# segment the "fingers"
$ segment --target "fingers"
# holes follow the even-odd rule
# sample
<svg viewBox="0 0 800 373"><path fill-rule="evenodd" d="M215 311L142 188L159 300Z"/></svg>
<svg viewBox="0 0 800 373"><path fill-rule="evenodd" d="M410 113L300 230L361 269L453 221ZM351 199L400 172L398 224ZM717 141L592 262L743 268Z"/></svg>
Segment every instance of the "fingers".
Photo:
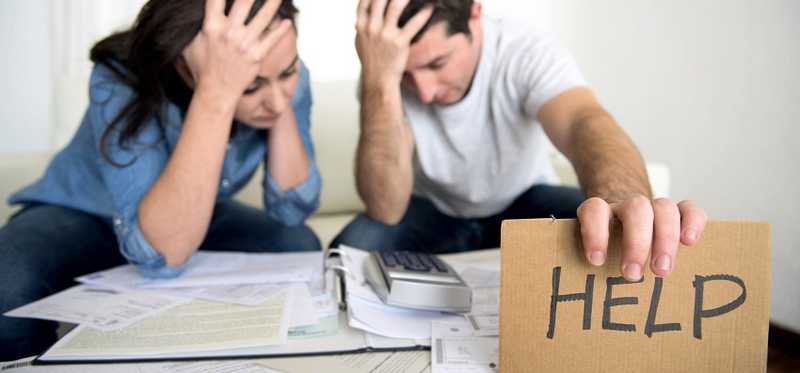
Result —
<svg viewBox="0 0 800 373"><path fill-rule="evenodd" d="M244 25L244 24L254 4L254 0L235 0L232 7L228 17L234 26Z"/></svg>
<svg viewBox="0 0 800 373"><path fill-rule="evenodd" d="M387 0L373 0L369 8L369 17L370 19L368 28L370 32L377 32L383 27L384 23L384 15L386 7Z"/></svg>
<svg viewBox="0 0 800 373"><path fill-rule="evenodd" d="M609 225L612 214L611 208L607 202L599 198L590 198L580 205L577 211L577 215L579 220L584 251L587 259L592 265L599 266L604 264L607 256L609 233Z"/></svg>
<svg viewBox="0 0 800 373"><path fill-rule="evenodd" d="M280 21L275 27L269 30L266 34L260 41L256 49L256 53L260 56L264 56L292 27L292 23L290 19L285 19Z"/></svg>
<svg viewBox="0 0 800 373"><path fill-rule="evenodd" d="M213 16L224 16L225 0L206 0L205 9L205 14L207 18Z"/></svg>
<svg viewBox="0 0 800 373"><path fill-rule="evenodd" d="M643 196L637 196L629 199L617 205L614 212L617 217L621 222L623 227L622 247L623 251L621 270L624 278L629 281L639 281L642 277L644 266L648 258L650 252L653 236L653 226L654 218L652 205L650 200Z"/></svg>
<svg viewBox="0 0 800 373"><path fill-rule="evenodd" d="M406 24L401 31L401 35L405 41L410 42L414 37L425 25L428 21L432 15L434 9L432 5L428 4L421 10L410 19Z"/></svg>
<svg viewBox="0 0 800 373"><path fill-rule="evenodd" d="M680 235L680 213L676 204L669 199L663 198L652 202L654 220L651 265L651 269L656 275L665 276L669 274L673 271L676 261Z"/></svg>
<svg viewBox="0 0 800 373"><path fill-rule="evenodd" d="M392 0L388 6L385 17L385 24L397 26L401 15L403 11L409 3L409 0Z"/></svg>
<svg viewBox="0 0 800 373"><path fill-rule="evenodd" d="M205 7L204 24L207 25L213 24L216 21L224 17L225 0L206 0Z"/></svg>
<svg viewBox="0 0 800 373"><path fill-rule="evenodd" d="M368 24L369 18L368 9L370 4L370 0L359 0L357 10L356 27L357 31L364 31L364 30Z"/></svg>
<svg viewBox="0 0 800 373"><path fill-rule="evenodd" d="M706 224L707 220L707 215L704 210L696 206L694 202L690 201L683 201L678 204L681 217L680 232L681 232L680 239L683 244L689 246L696 244L699 240Z"/></svg>
<svg viewBox="0 0 800 373"><path fill-rule="evenodd" d="M260 38L267 28L272 22L279 8L281 1L279 0L270 0L263 5L248 25L248 29L256 38Z"/></svg>

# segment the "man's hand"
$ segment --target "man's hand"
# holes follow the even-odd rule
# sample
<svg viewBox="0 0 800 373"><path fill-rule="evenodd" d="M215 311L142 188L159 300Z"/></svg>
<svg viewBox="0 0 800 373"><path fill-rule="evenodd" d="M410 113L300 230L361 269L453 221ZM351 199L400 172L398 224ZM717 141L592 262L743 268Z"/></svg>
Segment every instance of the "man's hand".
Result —
<svg viewBox="0 0 800 373"><path fill-rule="evenodd" d="M621 273L629 281L637 281L642 278L643 270L650 255L651 270L658 276L666 276L674 270L679 242L689 247L699 240L707 220L706 212L690 201L683 201L677 204L666 198L651 200L645 196L639 195L622 200L609 202L597 197L587 199L577 210L585 254L589 262L596 266L604 265L607 256L610 222L616 218L623 226Z"/></svg>
<svg viewBox="0 0 800 373"><path fill-rule="evenodd" d="M408 58L411 40L424 26L432 14L433 10L432 6L428 5L416 14L402 29L398 27L398 20L410 0L360 0L358 5L356 29L357 30L356 47L362 66L362 83L366 85L377 85L381 87L399 87Z"/></svg>

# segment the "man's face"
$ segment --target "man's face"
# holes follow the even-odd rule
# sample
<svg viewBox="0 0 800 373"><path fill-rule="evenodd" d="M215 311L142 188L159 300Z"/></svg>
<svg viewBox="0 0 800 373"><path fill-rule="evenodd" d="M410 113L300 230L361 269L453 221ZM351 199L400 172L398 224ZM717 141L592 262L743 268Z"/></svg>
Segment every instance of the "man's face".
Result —
<svg viewBox="0 0 800 373"><path fill-rule="evenodd" d="M478 64L481 50L482 35L478 16L478 21L470 21L471 37L461 33L449 35L446 22L440 22L429 28L417 42L411 45L410 51L403 80L404 87L415 91L421 101L426 104L436 103L442 105L448 105L460 101L468 92Z"/></svg>

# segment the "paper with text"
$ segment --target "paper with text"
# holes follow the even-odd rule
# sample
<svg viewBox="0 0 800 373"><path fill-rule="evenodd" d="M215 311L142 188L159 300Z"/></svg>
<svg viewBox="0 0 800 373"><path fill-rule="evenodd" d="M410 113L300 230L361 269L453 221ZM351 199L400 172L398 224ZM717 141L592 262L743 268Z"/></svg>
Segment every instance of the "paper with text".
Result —
<svg viewBox="0 0 800 373"><path fill-rule="evenodd" d="M287 303L289 299L288 290L283 290L261 305L253 307L195 300L191 302L174 308L169 312L143 320L127 328L110 332L103 332L81 327L68 334L45 354L51 357L99 357L118 356L128 358L139 356L176 354L285 344L287 340L288 326Z"/></svg>
<svg viewBox="0 0 800 373"><path fill-rule="evenodd" d="M32 318L86 325L93 328L106 331L121 329L137 321L157 314L163 311L189 301L189 299L171 296L150 291L119 291L95 289L79 285L8 312L4 316L27 318Z"/></svg>
<svg viewBox="0 0 800 373"><path fill-rule="evenodd" d="M322 254L318 252L306 253L254 253L198 251L187 262L185 271L179 277L171 279L149 279L144 277L130 264L78 277L76 281L99 287L115 289L138 288L166 288L211 287L227 285L260 284L298 282L309 282L316 267L322 267Z"/></svg>
<svg viewBox="0 0 800 373"><path fill-rule="evenodd" d="M431 355L433 373L494 373L498 371L499 353L499 341L497 337L486 337L474 336L472 328L464 323L445 323L433 322L432 327L432 348Z"/></svg>

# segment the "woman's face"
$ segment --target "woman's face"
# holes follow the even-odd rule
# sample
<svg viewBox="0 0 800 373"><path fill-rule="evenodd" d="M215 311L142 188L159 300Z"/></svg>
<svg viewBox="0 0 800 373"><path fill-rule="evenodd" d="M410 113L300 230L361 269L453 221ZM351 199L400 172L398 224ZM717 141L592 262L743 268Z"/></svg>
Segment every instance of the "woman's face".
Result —
<svg viewBox="0 0 800 373"><path fill-rule="evenodd" d="M264 59L258 76L255 80L246 90L238 102L234 119L253 128L264 129L272 127L278 118L289 111L291 103L299 76L300 64L297 49L297 35L295 30L291 29L275 45Z"/></svg>

